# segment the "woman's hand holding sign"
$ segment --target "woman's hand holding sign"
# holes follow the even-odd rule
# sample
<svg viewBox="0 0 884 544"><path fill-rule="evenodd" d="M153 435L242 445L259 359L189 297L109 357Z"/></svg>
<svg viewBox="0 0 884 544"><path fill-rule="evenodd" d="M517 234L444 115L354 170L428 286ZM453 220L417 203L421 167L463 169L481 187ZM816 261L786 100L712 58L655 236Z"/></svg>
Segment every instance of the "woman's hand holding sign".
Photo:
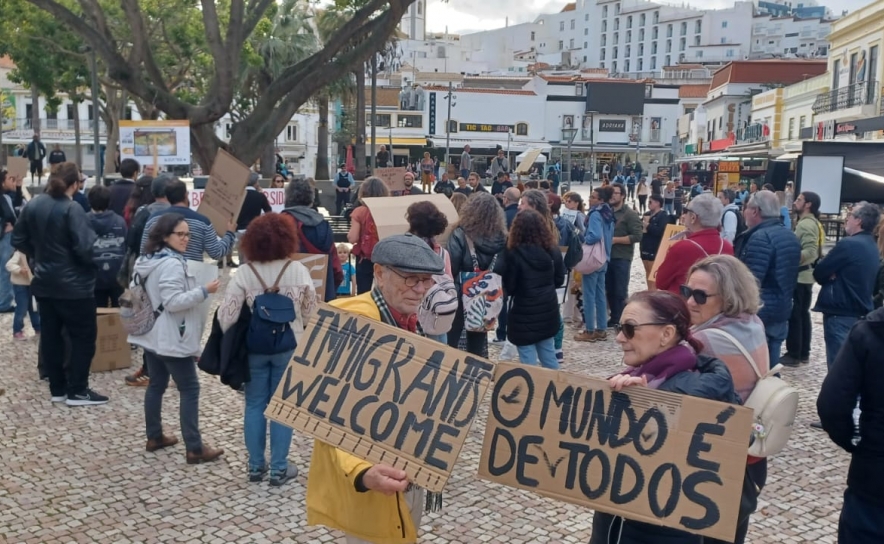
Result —
<svg viewBox="0 0 884 544"><path fill-rule="evenodd" d="M610 378L608 381L612 389L619 392L625 387L634 386L643 386L647 387L648 383L646 375L638 376L632 376L619 374Z"/></svg>

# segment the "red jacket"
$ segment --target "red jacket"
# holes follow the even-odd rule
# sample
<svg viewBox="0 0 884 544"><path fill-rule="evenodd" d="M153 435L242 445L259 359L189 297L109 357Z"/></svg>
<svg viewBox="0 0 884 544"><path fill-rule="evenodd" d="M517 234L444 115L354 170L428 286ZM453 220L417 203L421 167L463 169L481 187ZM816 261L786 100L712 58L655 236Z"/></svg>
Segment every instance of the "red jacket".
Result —
<svg viewBox="0 0 884 544"><path fill-rule="evenodd" d="M688 271L694 264L708 256L722 254L734 256L733 247L731 243L721 238L719 231L715 228L709 228L690 234L686 238L672 245L669 249L662 264L658 270L656 278L656 287L660 290L666 290L679 295L679 287L686 283Z"/></svg>

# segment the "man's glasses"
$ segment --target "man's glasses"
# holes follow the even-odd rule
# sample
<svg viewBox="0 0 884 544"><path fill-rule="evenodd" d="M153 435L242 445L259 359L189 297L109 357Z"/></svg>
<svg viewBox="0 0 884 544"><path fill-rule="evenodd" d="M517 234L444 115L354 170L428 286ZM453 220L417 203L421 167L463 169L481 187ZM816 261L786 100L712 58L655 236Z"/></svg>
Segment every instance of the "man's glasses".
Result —
<svg viewBox="0 0 884 544"><path fill-rule="evenodd" d="M631 340L635 335L637 328L647 326L664 326L670 323L653 322L648 323L642 323L638 324L632 323L619 323L614 325L615 332L618 334L622 332L626 338Z"/></svg>
<svg viewBox="0 0 884 544"><path fill-rule="evenodd" d="M428 289L434 285L435 281L432 277L424 279L417 276L406 276L400 273L395 269L391 267L386 267L390 270L405 281L405 285L410 288L413 288L420 284L426 289Z"/></svg>
<svg viewBox="0 0 884 544"><path fill-rule="evenodd" d="M703 290L699 289L693 289L683 284L680 288L680 293L686 301L692 298L699 305L704 305L710 297L720 296L717 294L710 294Z"/></svg>

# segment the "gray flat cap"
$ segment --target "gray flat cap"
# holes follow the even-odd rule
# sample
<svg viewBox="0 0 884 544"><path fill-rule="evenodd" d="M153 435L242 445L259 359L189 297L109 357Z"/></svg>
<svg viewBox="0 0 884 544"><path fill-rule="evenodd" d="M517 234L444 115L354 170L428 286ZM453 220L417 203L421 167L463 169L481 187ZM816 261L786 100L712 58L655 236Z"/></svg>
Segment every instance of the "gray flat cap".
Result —
<svg viewBox="0 0 884 544"><path fill-rule="evenodd" d="M177 179L172 174L163 173L154 178L151 184L151 192L154 197L159 198L165 197L165 190L167 185Z"/></svg>
<svg viewBox="0 0 884 544"><path fill-rule="evenodd" d="M391 267L403 272L421 274L441 274L444 270L444 263L442 258L432 250L426 242L420 238L411 234L392 235L379 241L374 247L371 258L373 263Z"/></svg>

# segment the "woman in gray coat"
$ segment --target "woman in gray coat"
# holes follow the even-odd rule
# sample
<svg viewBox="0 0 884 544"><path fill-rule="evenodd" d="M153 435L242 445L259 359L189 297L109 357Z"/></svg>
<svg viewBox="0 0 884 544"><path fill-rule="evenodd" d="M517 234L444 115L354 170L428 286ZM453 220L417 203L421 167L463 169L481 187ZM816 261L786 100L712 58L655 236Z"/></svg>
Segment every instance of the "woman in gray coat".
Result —
<svg viewBox="0 0 884 544"><path fill-rule="evenodd" d="M201 287L189 272L183 255L190 237L190 231L183 215L175 213L161 215L150 231L143 256L137 259L132 280L141 282L157 315L154 327L144 335L129 335L129 342L143 348L151 379L145 395L146 451L151 452L177 444L177 438L163 434L161 413L162 399L171 375L180 393L180 423L186 446L186 459L188 464L212 461L223 455L223 450L203 445L199 428L199 385L194 358L201 353L201 338L206 319L199 306L220 287L217 279Z"/></svg>

